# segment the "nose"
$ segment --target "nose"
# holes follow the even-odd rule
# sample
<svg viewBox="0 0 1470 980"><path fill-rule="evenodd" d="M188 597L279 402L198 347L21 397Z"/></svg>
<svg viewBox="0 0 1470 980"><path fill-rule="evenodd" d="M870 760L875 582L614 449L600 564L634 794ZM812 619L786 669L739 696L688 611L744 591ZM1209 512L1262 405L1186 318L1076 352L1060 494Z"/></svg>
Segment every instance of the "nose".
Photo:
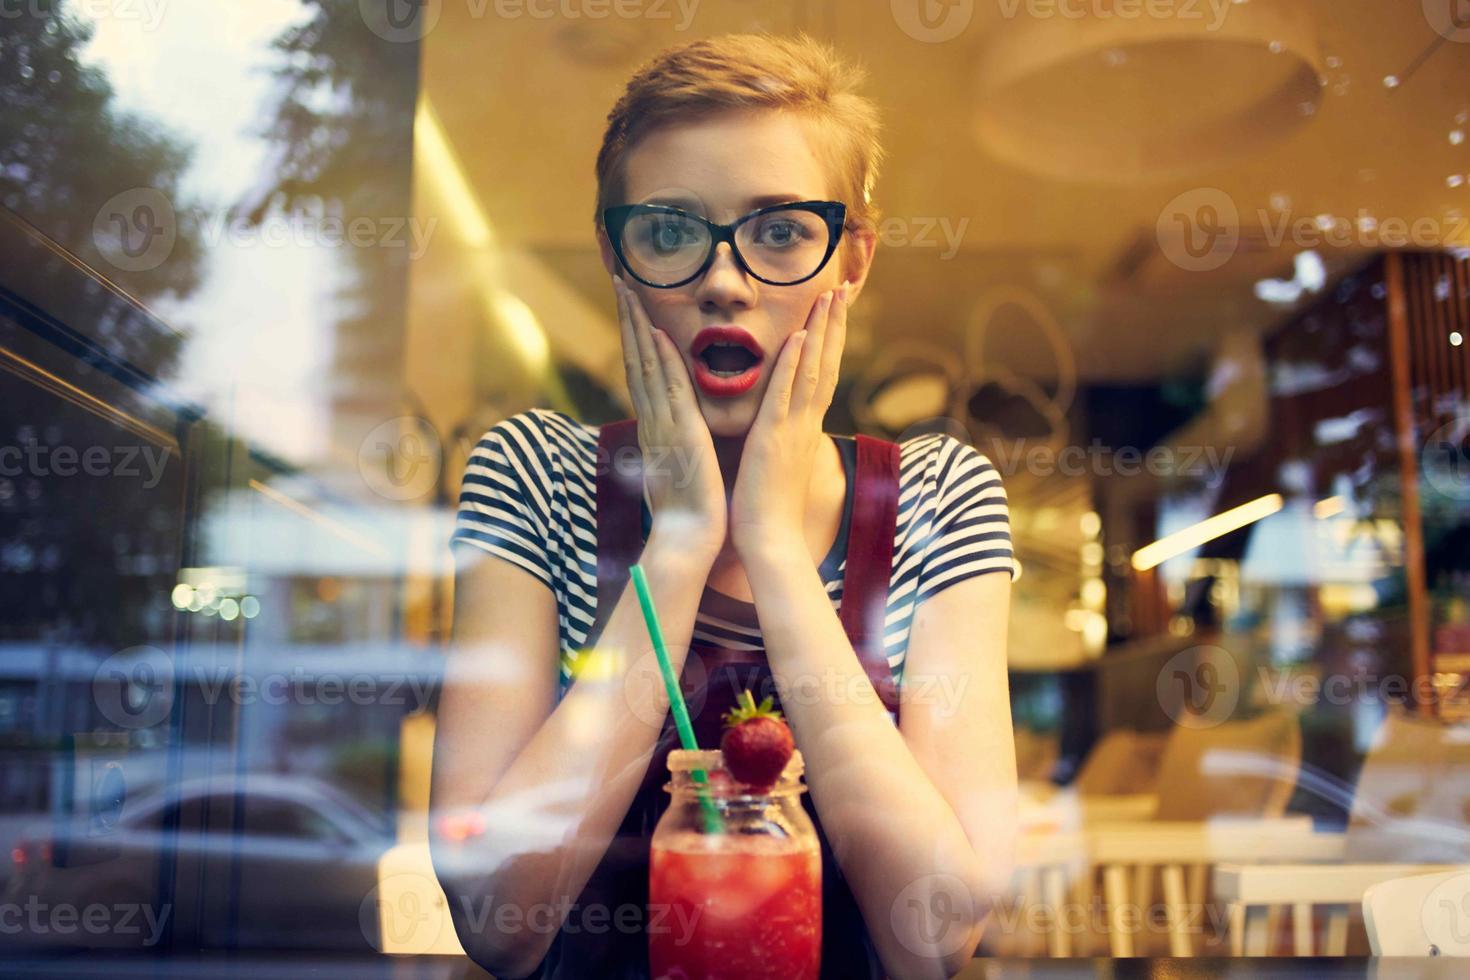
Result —
<svg viewBox="0 0 1470 980"><path fill-rule="evenodd" d="M715 256L710 266L696 283L695 296L702 310L712 312L735 307L749 307L755 301L754 282L737 261L728 242L722 242L716 246Z"/></svg>

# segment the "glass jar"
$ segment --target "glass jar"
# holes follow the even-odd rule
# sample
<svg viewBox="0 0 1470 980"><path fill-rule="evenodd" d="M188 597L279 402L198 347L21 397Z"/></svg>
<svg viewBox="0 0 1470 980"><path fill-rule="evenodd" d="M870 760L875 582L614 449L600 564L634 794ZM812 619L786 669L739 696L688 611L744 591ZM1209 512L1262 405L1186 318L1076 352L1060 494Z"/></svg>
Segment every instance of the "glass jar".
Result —
<svg viewBox="0 0 1470 980"><path fill-rule="evenodd" d="M820 970L822 935L822 858L817 832L801 803L803 762L797 750L775 784L761 793L729 776L720 750L672 750L668 758L670 804L659 819L651 840L649 891L649 946L652 977L674 980L769 978L817 980ZM708 781L702 786L692 777L694 769L704 769Z"/></svg>

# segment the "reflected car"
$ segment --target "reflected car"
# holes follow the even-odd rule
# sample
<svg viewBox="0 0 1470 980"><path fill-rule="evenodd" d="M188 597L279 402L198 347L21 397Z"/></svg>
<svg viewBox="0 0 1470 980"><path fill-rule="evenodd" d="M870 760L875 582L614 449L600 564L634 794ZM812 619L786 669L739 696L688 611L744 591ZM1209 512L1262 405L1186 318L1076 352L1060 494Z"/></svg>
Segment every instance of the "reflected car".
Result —
<svg viewBox="0 0 1470 980"><path fill-rule="evenodd" d="M126 802L108 827L81 818L35 828L15 843L10 856L14 868L3 901L20 918L7 925L3 945L149 947L170 945L364 950L377 944L377 918L370 906L376 883L378 858L395 842L391 821L318 780L272 775L250 775L242 778L201 780L141 793Z"/></svg>

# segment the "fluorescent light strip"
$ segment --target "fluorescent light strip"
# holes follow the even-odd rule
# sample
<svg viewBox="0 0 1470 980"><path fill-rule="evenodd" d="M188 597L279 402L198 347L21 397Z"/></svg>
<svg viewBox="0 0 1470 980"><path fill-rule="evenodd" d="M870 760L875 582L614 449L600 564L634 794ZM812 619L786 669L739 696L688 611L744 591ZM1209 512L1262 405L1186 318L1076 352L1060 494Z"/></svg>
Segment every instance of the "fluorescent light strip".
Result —
<svg viewBox="0 0 1470 980"><path fill-rule="evenodd" d="M444 200L446 211L464 245L471 248L489 248L493 243L493 236L489 222L468 182L427 96L422 96L418 103L415 119L414 140L416 160L424 169L431 183Z"/></svg>
<svg viewBox="0 0 1470 980"><path fill-rule="evenodd" d="M1205 543L1262 519L1282 509L1284 503L1282 495L1273 493L1251 501L1168 535L1136 551L1132 558L1133 567L1140 571L1148 570L1169 559L1189 551Z"/></svg>

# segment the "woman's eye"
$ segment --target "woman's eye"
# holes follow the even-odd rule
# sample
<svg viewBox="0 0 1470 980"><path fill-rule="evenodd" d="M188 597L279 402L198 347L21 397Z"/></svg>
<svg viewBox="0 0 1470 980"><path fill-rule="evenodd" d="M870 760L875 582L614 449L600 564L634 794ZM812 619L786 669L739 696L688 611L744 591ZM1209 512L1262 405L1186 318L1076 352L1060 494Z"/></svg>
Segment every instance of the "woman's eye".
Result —
<svg viewBox="0 0 1470 980"><path fill-rule="evenodd" d="M659 251L668 252L676 250L691 243L695 237L688 222L676 221L665 221L653 224L648 231L648 239L651 246Z"/></svg>
<svg viewBox="0 0 1470 980"><path fill-rule="evenodd" d="M800 242L805 236L805 230L796 222L789 220L777 220L763 224L759 230L756 239L759 244L777 247L785 247Z"/></svg>

